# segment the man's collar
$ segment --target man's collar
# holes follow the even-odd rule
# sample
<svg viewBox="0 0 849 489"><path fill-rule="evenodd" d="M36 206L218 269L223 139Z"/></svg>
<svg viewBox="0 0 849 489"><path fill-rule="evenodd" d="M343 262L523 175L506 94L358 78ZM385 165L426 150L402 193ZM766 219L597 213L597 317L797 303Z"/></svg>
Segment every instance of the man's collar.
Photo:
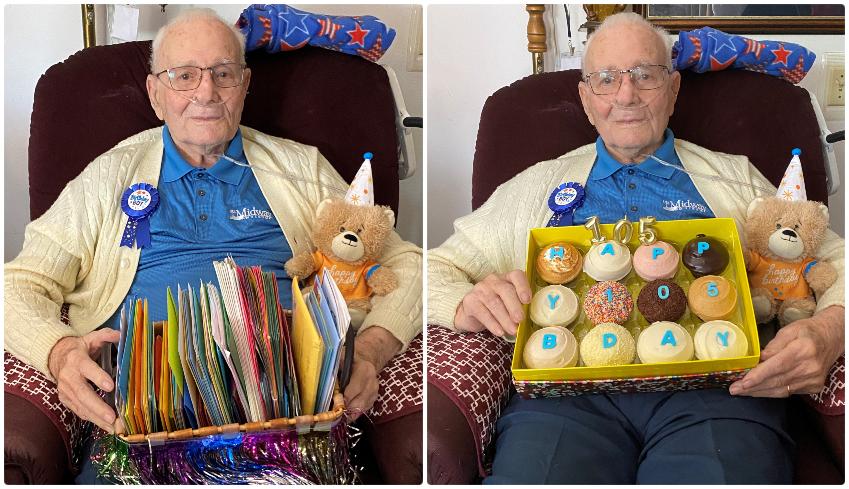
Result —
<svg viewBox="0 0 849 489"><path fill-rule="evenodd" d="M196 169L183 158L170 135L167 125L164 125L162 133L164 152L164 160L161 177L163 182L172 182L177 180ZM208 173L214 177L226 183L233 185L239 184L246 168L235 164L224 158L220 158L215 164L208 169ZM241 130L239 129L226 150L226 154L235 160L244 160L243 144Z"/></svg>
<svg viewBox="0 0 849 489"><path fill-rule="evenodd" d="M589 176L589 180L602 180L610 176L617 171L625 167L629 167L636 168L651 174L668 180L673 176L676 170L673 168L662 164L651 158L648 158L640 164L634 165L626 165L616 160L607 150L600 136L596 141L597 160ZM658 158L670 163L676 164L680 164L674 148L674 135L671 130L667 128L664 134L664 142L653 154Z"/></svg>

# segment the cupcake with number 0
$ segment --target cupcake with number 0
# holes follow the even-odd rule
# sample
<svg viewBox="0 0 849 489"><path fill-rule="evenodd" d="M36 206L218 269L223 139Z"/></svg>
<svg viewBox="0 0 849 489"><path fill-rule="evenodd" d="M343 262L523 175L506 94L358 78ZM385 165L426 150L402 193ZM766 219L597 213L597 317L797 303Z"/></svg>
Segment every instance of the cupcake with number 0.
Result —
<svg viewBox="0 0 849 489"><path fill-rule="evenodd" d="M670 280L658 279L647 283L640 291L637 298L637 308L649 323L660 321L671 321L676 322L685 314L687 303L687 297L682 288Z"/></svg>
<svg viewBox="0 0 849 489"><path fill-rule="evenodd" d="M594 324L605 323L613 323L622 324L629 318L633 308L633 300L630 293L624 285L615 281L604 281L595 284L589 288L584 298L583 307L588 319Z"/></svg>
<svg viewBox="0 0 849 489"><path fill-rule="evenodd" d="M688 302L691 310L704 321L723 320L730 318L735 312L737 304L737 292L734 284L721 276L707 275L697 279L692 282L688 291Z"/></svg>
<svg viewBox="0 0 849 489"><path fill-rule="evenodd" d="M574 336L568 329L556 326L543 328L534 332L530 337L524 347L523 358L526 368L535 369L574 367L578 360L578 345Z"/></svg>

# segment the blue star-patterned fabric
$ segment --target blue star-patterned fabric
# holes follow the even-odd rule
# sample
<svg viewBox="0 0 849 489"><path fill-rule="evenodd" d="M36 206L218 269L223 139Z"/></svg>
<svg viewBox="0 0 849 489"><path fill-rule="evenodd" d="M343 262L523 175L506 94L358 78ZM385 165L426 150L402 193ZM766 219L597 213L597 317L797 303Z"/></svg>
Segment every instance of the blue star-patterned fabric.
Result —
<svg viewBox="0 0 849 489"><path fill-rule="evenodd" d="M726 33L709 27L705 27L691 31L681 31L672 51L674 69L680 70L689 69L699 73L733 68L759 72L778 77L795 84L801 81L814 64L816 54L799 45L786 42L764 40L760 41Z"/></svg>
<svg viewBox="0 0 849 489"><path fill-rule="evenodd" d="M375 63L388 50L395 38L396 31L386 25L374 16L332 16L305 12L286 5L251 5L242 12L236 25L246 37L246 52L262 48L271 53L299 49L307 44L362 57Z"/></svg>

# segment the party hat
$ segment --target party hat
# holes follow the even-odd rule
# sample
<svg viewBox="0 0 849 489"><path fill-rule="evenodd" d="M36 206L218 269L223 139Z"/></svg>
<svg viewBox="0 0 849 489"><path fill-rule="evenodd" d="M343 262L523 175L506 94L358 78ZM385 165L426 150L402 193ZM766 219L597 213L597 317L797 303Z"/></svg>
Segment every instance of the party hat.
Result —
<svg viewBox="0 0 849 489"><path fill-rule="evenodd" d="M372 173L371 166L371 160L374 155L370 152L366 152L363 156L364 160L360 168L354 178L345 196L345 201L353 205L368 206L374 206Z"/></svg>
<svg viewBox="0 0 849 489"><path fill-rule="evenodd" d="M792 201L806 201L807 199L803 173L801 163L799 156L801 152L800 148L795 148L791 151L793 155L782 180L780 182L776 196L781 199Z"/></svg>

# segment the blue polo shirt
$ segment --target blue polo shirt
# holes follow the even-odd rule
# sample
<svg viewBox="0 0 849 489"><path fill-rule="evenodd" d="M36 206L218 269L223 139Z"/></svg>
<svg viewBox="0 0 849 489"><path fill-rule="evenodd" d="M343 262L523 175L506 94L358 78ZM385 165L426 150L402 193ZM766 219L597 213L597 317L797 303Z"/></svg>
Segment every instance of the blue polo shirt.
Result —
<svg viewBox="0 0 849 489"><path fill-rule="evenodd" d="M231 255L240 267L259 265L263 270L276 272L281 303L286 308L291 308L291 282L282 265L293 256L284 235L251 170L221 158L209 169L193 167L181 156L165 126L163 130L164 155L158 186L160 205L150 218L151 246L142 249L136 274L128 295L148 298L150 320L167 320L166 288L170 286L176 295L177 285L197 289L201 281L219 286L212 263ZM227 148L227 154L238 161L245 161L241 132L239 130ZM120 307L107 324L117 330L120 319Z"/></svg>
<svg viewBox="0 0 849 489"><path fill-rule="evenodd" d="M638 222L640 217L654 216L659 220L677 220L715 217L686 172L661 164L650 157L638 164L623 164L611 157L600 136L596 142L597 157L585 186L586 196L583 204L574 213L574 223L578 225L585 222L590 216L598 216L601 223L614 223L626 216L633 222ZM673 165L682 166L674 147L674 135L670 129L666 129L664 143L653 153L657 157Z"/></svg>

